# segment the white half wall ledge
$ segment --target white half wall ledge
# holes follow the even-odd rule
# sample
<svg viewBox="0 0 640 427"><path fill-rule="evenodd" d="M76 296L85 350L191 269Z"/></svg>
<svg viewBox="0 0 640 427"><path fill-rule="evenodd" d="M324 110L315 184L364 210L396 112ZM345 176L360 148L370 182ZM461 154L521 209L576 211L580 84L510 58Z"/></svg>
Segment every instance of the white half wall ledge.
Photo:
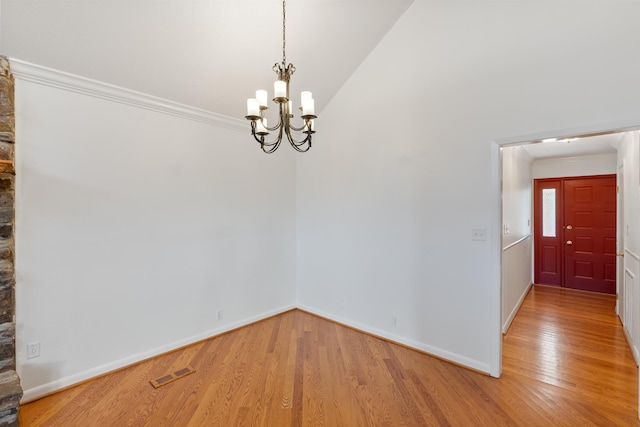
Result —
<svg viewBox="0 0 640 427"><path fill-rule="evenodd" d="M322 311L306 305L298 305L298 309L340 324L391 342L406 346L415 350L420 351L442 360L485 373L490 374L490 368L489 364L485 363L451 352L394 334L338 316Z"/></svg>
<svg viewBox="0 0 640 427"><path fill-rule="evenodd" d="M14 78L39 84L82 94L122 104L145 109L194 121L243 132L248 132L247 121L200 109L161 98L72 74L41 66L13 58L9 58L11 68Z"/></svg>
<svg viewBox="0 0 640 427"><path fill-rule="evenodd" d="M522 237L510 244L506 246L502 249L503 252L508 250L513 247L523 242L527 239L532 238L532 235L530 234Z"/></svg>
<svg viewBox="0 0 640 427"><path fill-rule="evenodd" d="M218 336L236 329L252 324L297 308L295 305L289 305L238 321L171 343L159 347L99 366L29 389L25 390L21 402L21 404L36 400L50 394L58 392L67 387L77 385L82 382L96 378L145 361L153 358L205 340L212 339Z"/></svg>
<svg viewBox="0 0 640 427"><path fill-rule="evenodd" d="M640 261L640 255L637 254L630 250L626 248L625 247L624 252L632 257L637 260Z"/></svg>

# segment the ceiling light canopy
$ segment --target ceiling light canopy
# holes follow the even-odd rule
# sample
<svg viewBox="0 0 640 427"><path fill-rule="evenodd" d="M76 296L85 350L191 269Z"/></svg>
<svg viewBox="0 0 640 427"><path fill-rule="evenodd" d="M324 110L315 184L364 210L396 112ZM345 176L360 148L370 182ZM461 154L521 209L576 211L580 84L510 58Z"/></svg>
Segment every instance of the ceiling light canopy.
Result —
<svg viewBox="0 0 640 427"><path fill-rule="evenodd" d="M294 117L289 88L291 77L296 70L292 63L286 64L286 0L282 0L283 32L282 64L275 63L272 68L278 76L278 80L274 84L274 96L273 100L277 105L279 111L278 122L275 126L269 127L265 114L268 109L268 94L266 90L256 90L256 97L247 99L247 114L245 118L251 122L251 132L254 139L258 142L265 153L272 153L278 148L284 137L288 140L292 147L299 152L306 152L311 148L312 136L315 132L314 126L315 112L314 100L310 91L303 91L300 96L302 125L296 128L290 121ZM272 132L277 132L275 140L270 141L264 140Z"/></svg>
<svg viewBox="0 0 640 427"><path fill-rule="evenodd" d="M549 138L541 140L540 142L544 143L555 142L564 142L569 143L576 140L580 138L581 137L569 137L565 138L560 138L562 139L556 138Z"/></svg>

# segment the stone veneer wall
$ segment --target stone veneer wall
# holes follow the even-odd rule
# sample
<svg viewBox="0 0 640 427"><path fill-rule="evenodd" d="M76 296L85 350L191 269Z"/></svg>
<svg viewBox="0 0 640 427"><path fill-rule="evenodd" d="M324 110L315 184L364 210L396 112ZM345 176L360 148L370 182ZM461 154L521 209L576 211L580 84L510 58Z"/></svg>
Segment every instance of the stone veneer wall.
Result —
<svg viewBox="0 0 640 427"><path fill-rule="evenodd" d="M0 426L18 426L17 418L19 403L23 393L16 370L15 349L15 323L14 319L15 305L14 237L14 228L15 190L14 181L15 175L14 162L15 123L14 104L14 81L7 58L0 56Z"/></svg>

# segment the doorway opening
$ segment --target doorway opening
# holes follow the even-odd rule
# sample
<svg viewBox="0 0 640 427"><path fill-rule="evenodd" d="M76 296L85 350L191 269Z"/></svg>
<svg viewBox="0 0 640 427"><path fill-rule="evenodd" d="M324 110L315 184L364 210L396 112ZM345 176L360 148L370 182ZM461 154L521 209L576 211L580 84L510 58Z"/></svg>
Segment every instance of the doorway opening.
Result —
<svg viewBox="0 0 640 427"><path fill-rule="evenodd" d="M505 166L503 162L504 148L508 147L543 146L545 141L556 140L553 135L571 135L563 138L566 144L577 150L579 146L574 139L595 135L614 135L618 137L618 143L614 144L616 161L614 171L573 174L575 176L600 175L616 175L620 192L616 194L617 211L616 226L618 233L616 241L616 266L612 267L616 275L616 312L623 325L624 333L637 364L640 359L640 328L636 328L632 321L640 317L640 261L640 243L633 245L640 240L640 224L630 220L631 215L640 205L640 192L637 187L640 180L640 125L636 123L629 125L619 124L604 128L609 130L602 131L603 127L562 132L547 134L494 140L492 147L493 172L492 176L494 201L497 211L492 220L492 250L495 256L492 266L494 285L492 297L496 304L496 330L493 336L495 349L492 353L492 376L500 376L502 369L502 341L506 307L505 298L505 279L504 268L510 264L505 261L505 234L509 235L510 227L505 221L505 179ZM524 292L525 297L533 283L535 271L532 264L530 271L531 281ZM535 228L532 220L530 240L534 239ZM533 206L533 172L531 178L531 198ZM529 255L530 262L533 263L533 251ZM573 175L568 173L553 178ZM580 156L571 152L568 156ZM516 313L523 298L517 304Z"/></svg>
<svg viewBox="0 0 640 427"><path fill-rule="evenodd" d="M530 218L522 222L529 230L528 237L519 239L515 228L506 220L504 210L506 203L504 189L505 185L503 157L505 148L514 147L521 149L525 147L549 147L560 144L566 153L561 155L567 158L581 156L580 149L590 137L613 135L624 139L628 135L634 135L634 143L640 144L640 123L620 122L605 124L512 137L495 139L492 143L492 200L495 207L491 225L491 249L492 253L491 274L493 284L491 294L493 320L490 374L495 377L500 377L502 370L502 337L508 326L510 310L508 298L513 304L514 316L534 281L533 250L533 173L529 180ZM512 248L522 248L530 244L528 273L524 274L529 280L521 291L515 292L523 297L509 295L505 286L505 279L509 280L503 269L511 263L505 261L505 249L510 250L510 241ZM626 157L635 159L632 165L625 159L625 181L636 183L640 180L637 169L640 169L640 148L635 148L636 152ZM575 176L610 174L610 170L603 172L573 174ZM617 289L620 300L618 305L622 311L624 301L621 289ZM637 234L640 242L640 225L636 230L632 228L631 235ZM626 252L622 247L617 246L618 264L620 263L620 252ZM640 255L638 261L638 274L634 277L640 277ZM618 266L618 276L622 272L626 274L625 269ZM640 290L636 293L629 291L626 295L640 295ZM526 169L531 171L532 157ZM619 276L617 282L619 288L623 280ZM640 328L637 328L638 342L640 342ZM624 205L634 205L626 199ZM640 284L640 280L635 280L633 286ZM572 175L570 172L556 177ZM569 165L566 169L571 170L573 166ZM527 258L525 249L523 258ZM611 152L616 156L614 148ZM623 229L619 225L618 232ZM634 355L638 354L634 347ZM623 239L617 239L619 244ZM615 168L613 173L619 172ZM626 235L630 231L625 229ZM635 301L631 306L636 306Z"/></svg>

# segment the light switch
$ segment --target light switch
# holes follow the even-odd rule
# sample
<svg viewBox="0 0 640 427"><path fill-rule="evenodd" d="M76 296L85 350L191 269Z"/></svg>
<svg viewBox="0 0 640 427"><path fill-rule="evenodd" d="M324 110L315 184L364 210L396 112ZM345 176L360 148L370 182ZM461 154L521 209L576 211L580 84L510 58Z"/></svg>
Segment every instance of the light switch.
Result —
<svg viewBox="0 0 640 427"><path fill-rule="evenodd" d="M486 229L473 229L472 232L472 240L475 241L485 241L486 239Z"/></svg>

